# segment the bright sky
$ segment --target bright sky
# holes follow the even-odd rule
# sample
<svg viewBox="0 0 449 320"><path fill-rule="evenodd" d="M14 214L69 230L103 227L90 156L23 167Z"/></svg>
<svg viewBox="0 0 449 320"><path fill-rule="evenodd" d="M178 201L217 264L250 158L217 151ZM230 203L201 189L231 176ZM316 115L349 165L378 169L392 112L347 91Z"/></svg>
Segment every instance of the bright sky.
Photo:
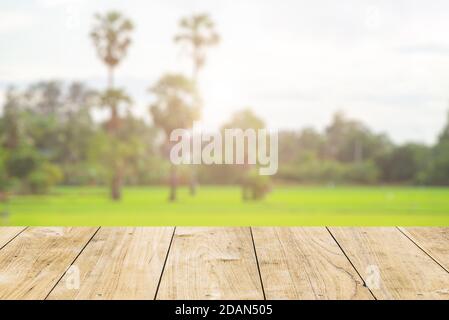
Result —
<svg viewBox="0 0 449 320"><path fill-rule="evenodd" d="M152 98L145 90L165 72L189 72L189 62L172 41L180 17L193 13L206 12L212 16L222 37L220 46L210 51L206 67L201 75L201 88L205 98L204 123L206 127L213 128L223 123L234 111L250 106L273 128L299 128L311 126L321 129L328 123L335 111L342 110L350 116L362 120L378 132L388 132L396 142L413 141L432 142L445 123L449 104L449 21L449 2L444 0L346 1L324 0L311 1L289 0L188 0L119 1L109 0L3 0L0 4L0 90L4 90L8 84L22 85L40 79L82 80L99 87L106 86L106 70L97 58L88 34L93 22L92 14L113 9L120 10L134 21L136 28L128 57L117 69L117 83L131 93L135 101L135 114L144 115Z"/></svg>

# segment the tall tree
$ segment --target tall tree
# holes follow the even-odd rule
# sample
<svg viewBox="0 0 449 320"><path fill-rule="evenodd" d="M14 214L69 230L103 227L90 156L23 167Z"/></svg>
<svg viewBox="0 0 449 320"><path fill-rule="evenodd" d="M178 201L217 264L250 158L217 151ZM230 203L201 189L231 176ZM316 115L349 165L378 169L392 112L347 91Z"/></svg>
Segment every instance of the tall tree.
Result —
<svg viewBox="0 0 449 320"><path fill-rule="evenodd" d="M130 34L134 28L131 21L116 11L111 11L104 15L98 14L95 15L95 24L90 34L97 51L98 56L106 65L108 69L108 86L110 90L114 87L114 72L119 63L123 60L126 55L131 42Z"/></svg>
<svg viewBox="0 0 449 320"><path fill-rule="evenodd" d="M173 130L180 128L188 129L192 127L194 121L199 120L200 108L198 104L197 93L195 84L189 79L181 75L173 74L169 74L162 77L154 86L150 88L150 92L156 96L156 101L150 107L150 111L155 125L163 130L166 138L165 147L167 156L171 147L170 135ZM170 192L169 201L176 201L177 177L176 167L171 163L170 176Z"/></svg>
<svg viewBox="0 0 449 320"><path fill-rule="evenodd" d="M111 117L107 127L109 133L113 137L119 125L119 117L117 111L117 105L118 101L123 100L118 91L114 90L114 70L126 55L131 42L130 34L133 29L133 25L131 21L114 10L103 15L99 14L95 15L95 24L90 34L97 51L99 58L104 62L108 69L108 89L104 97L104 101L109 103ZM111 183L111 195L114 200L120 199L121 174L119 168L116 168Z"/></svg>
<svg viewBox="0 0 449 320"><path fill-rule="evenodd" d="M219 43L220 37L216 31L214 21L206 14L198 14L183 18L179 21L179 33L174 38L175 43L188 47L188 53L192 60L192 80L198 88L198 78L200 70L204 67L206 60L206 52L208 48L215 46ZM195 196L197 183L196 171L194 167L192 167L192 174L190 184L190 193Z"/></svg>
<svg viewBox="0 0 449 320"><path fill-rule="evenodd" d="M120 109L128 110L132 103L131 99L123 90L117 89L108 89L101 96L101 105L111 108L111 118L105 123L106 130L109 134L109 148L108 153L109 163L111 167L111 198L118 201L121 197L121 190L122 186L126 161L124 159L126 158L125 153L127 148L123 145L121 137L123 136L121 132L122 120L120 117Z"/></svg>
<svg viewBox="0 0 449 320"><path fill-rule="evenodd" d="M199 14L197 15L193 15L189 17L182 18L179 23L179 32L174 39L175 43L178 43L187 47L189 51L189 54L192 60L192 80L197 83L200 70L204 67L206 60L206 50L210 47L217 45L221 39L215 29L215 24L208 14Z"/></svg>
<svg viewBox="0 0 449 320"><path fill-rule="evenodd" d="M6 93L6 100L3 106L3 114L0 120L0 145L2 145L7 149L16 149L20 142L20 136L23 129L20 122L21 118L21 112L23 108L22 96L16 92L13 88L9 88Z"/></svg>

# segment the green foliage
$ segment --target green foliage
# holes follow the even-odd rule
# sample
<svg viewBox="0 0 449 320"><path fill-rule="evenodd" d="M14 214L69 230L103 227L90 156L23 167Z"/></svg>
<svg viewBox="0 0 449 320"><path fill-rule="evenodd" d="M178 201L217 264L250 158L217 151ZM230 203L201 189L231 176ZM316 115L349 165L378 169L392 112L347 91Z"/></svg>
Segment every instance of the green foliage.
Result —
<svg viewBox="0 0 449 320"><path fill-rule="evenodd" d="M271 189L271 182L268 176L260 176L257 170L251 170L244 179L243 186L243 200L262 200L267 194Z"/></svg>
<svg viewBox="0 0 449 320"><path fill-rule="evenodd" d="M373 184L378 182L380 173L378 167L371 161L367 161L355 163L343 163L333 160L318 160L313 156L311 155L302 162L291 165L285 165L281 167L277 176L281 180L305 183L334 184L342 184L346 183L359 184Z"/></svg>
<svg viewBox="0 0 449 320"><path fill-rule="evenodd" d="M378 159L377 161L382 172L382 179L387 182L398 183L422 183L426 181L425 172L428 171L429 164L432 156L432 149L426 146L415 144L407 144L405 145L396 147Z"/></svg>
<svg viewBox="0 0 449 320"><path fill-rule="evenodd" d="M63 175L59 167L49 162L40 155L35 149L28 146L22 146L14 150L0 150L0 192L12 189L19 192L26 193L44 193L49 191L50 187L58 183L62 180Z"/></svg>
<svg viewBox="0 0 449 320"><path fill-rule="evenodd" d="M10 180L8 178L8 173L6 163L7 165L7 159L8 155L6 150L0 145L0 193L3 192L7 191L10 184Z"/></svg>
<svg viewBox="0 0 449 320"><path fill-rule="evenodd" d="M123 16L118 11L110 11L103 15L99 14L95 14L95 24L90 34L92 40L97 50L97 53L100 59L107 65L113 68L123 59L131 42L130 34L134 27L131 21Z"/></svg>
<svg viewBox="0 0 449 320"><path fill-rule="evenodd" d="M361 184L373 184L378 183L380 174L379 170L375 163L371 161L363 161L365 162L354 163L346 166L346 171L345 175L344 180L352 183Z"/></svg>
<svg viewBox="0 0 449 320"><path fill-rule="evenodd" d="M170 134L173 130L182 128L187 129L192 127L194 121L200 119L200 106L198 103L198 95L195 84L185 76L177 74L167 74L159 79L159 80L154 86L150 88L150 92L155 96L156 100L150 107L150 111L156 126L161 128L165 133L168 140Z"/></svg>
<svg viewBox="0 0 449 320"><path fill-rule="evenodd" d="M59 183L62 179L62 173L60 169L56 166L47 162L46 163L42 163L38 169L34 171L27 177L26 181L26 185L30 192L34 194L40 194L47 193L53 185Z"/></svg>
<svg viewBox="0 0 449 320"><path fill-rule="evenodd" d="M167 157L170 145L174 142L170 141L170 136L173 130L180 129L187 129L192 127L194 122L200 118L201 106L195 84L193 81L182 75L176 74L167 74L160 78L154 86L150 88L150 92L155 96L156 100L150 107L150 112L153 118L153 121L156 126L164 131L165 137L163 156ZM169 201L175 201L178 182L177 170L174 165L171 165L169 174L170 188L170 192Z"/></svg>
<svg viewBox="0 0 449 320"><path fill-rule="evenodd" d="M427 184L436 185L440 185L449 186L449 139L440 139L439 143L436 146L433 151L433 155L427 174L424 178Z"/></svg>
<svg viewBox="0 0 449 320"><path fill-rule="evenodd" d="M243 129L241 130L252 129L257 130L265 128L265 124L263 120L256 115L249 107L244 110L237 112L231 117L230 121L223 125L221 129Z"/></svg>
<svg viewBox="0 0 449 320"><path fill-rule="evenodd" d="M99 14L95 14L95 24L90 34L97 51L99 58L105 63L108 68L108 89L101 97L101 104L110 108L110 120L106 123L106 128L111 137L115 136L120 126L119 106L123 103L130 105L132 100L121 90L114 89L114 70L117 66L124 58L131 43L131 33L134 27L131 21L116 11L110 11L103 15ZM111 196L113 200L119 200L121 197L121 189L124 177L123 159L119 157L122 155L116 149L111 155L112 157L108 163L111 173ZM118 140L111 142L120 149Z"/></svg>
<svg viewBox="0 0 449 320"><path fill-rule="evenodd" d="M163 183L170 177L170 165L166 161L166 141L159 140L159 128L168 136L172 130L179 128L190 128L195 120L199 119L200 106L195 85L191 80L181 75L170 74L161 78L151 89L155 99L151 109L155 127L133 116L129 110L131 99L120 89L109 89L101 95L78 82L67 86L57 82L42 82L33 84L23 91L8 90L0 121L0 192L11 191L31 193L48 193L51 186L60 183L68 185L103 185L114 179L114 175L118 170L126 185L139 185ZM449 185L449 145L448 124L443 130L436 145L432 147L419 144L395 145L384 136L374 133L362 124L338 114L324 132L307 128L301 131L288 131L279 133L279 149L280 169L274 179L298 183L339 184L365 184L388 183L441 185ZM270 187L269 178L255 175L251 167L232 165L217 165L213 166L199 166L199 180L209 184L242 184L249 199L262 199ZM248 108L236 114L221 128L260 129L265 127L264 121ZM91 116L92 109L104 105L117 113L104 123L96 123ZM178 184L187 184L191 167L181 167L176 170Z"/></svg>
<svg viewBox="0 0 449 320"><path fill-rule="evenodd" d="M243 200L262 200L270 190L270 185L271 179L267 176L260 176L255 165L229 165L226 169L226 180L233 179L241 183L242 186ZM234 114L229 121L222 126L222 135L225 129L239 129L244 130L251 129L256 130L265 129L265 122L255 114L249 107L243 110ZM245 158L247 159L248 155L245 149Z"/></svg>
<svg viewBox="0 0 449 320"><path fill-rule="evenodd" d="M16 178L21 179L27 178L33 171L37 170L42 160L42 158L35 148L28 146L21 146L16 149L10 152L7 162L7 168L9 175Z"/></svg>
<svg viewBox="0 0 449 320"><path fill-rule="evenodd" d="M327 160L319 161L310 159L299 164L281 166L276 177L283 180L302 183L330 183L334 184L343 182L346 173L345 166L339 162Z"/></svg>
<svg viewBox="0 0 449 320"><path fill-rule="evenodd" d="M357 121L347 119L342 113L336 113L331 124L326 129L325 136L326 140L325 151L325 156L329 159L333 159L342 162L353 162L362 161L366 159L375 159L379 156L384 154L391 147L391 143L385 135L377 135L373 133L361 123Z"/></svg>
<svg viewBox="0 0 449 320"><path fill-rule="evenodd" d="M192 58L193 62L193 81L196 81L199 70L203 67L206 61L206 48L217 45L221 38L215 30L215 25L212 19L206 14L200 14L198 15L194 15L190 17L186 17L180 20L179 24L180 32L174 37L174 41L189 48L189 54Z"/></svg>

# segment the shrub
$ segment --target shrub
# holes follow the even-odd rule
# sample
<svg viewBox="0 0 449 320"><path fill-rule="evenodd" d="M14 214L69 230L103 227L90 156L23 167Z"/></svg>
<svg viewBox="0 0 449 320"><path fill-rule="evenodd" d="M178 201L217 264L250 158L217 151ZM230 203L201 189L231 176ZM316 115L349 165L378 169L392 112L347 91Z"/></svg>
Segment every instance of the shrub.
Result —
<svg viewBox="0 0 449 320"><path fill-rule="evenodd" d="M254 170L249 172L243 184L243 200L262 200L271 189L271 185L269 176L260 176L257 170Z"/></svg>
<svg viewBox="0 0 449 320"><path fill-rule="evenodd" d="M42 194L48 192L51 187L61 181L63 177L60 168L52 164L48 163L43 163L38 170L33 171L28 177L26 183L28 188L31 193L38 194Z"/></svg>
<svg viewBox="0 0 449 320"><path fill-rule="evenodd" d="M374 163L370 161L365 161L367 162L362 162L348 165L345 176L344 180L351 183L372 184L377 183L380 175L379 169Z"/></svg>
<svg viewBox="0 0 449 320"><path fill-rule="evenodd" d="M33 172L38 167L41 160L39 155L37 151L30 147L20 147L11 152L6 163L7 171L11 177L16 177L20 179L25 178Z"/></svg>

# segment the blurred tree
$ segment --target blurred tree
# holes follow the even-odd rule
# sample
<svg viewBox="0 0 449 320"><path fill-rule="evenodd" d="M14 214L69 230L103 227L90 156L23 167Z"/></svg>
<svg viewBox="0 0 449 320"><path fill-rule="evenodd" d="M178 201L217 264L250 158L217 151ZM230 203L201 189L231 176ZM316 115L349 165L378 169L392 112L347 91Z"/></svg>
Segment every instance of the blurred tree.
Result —
<svg viewBox="0 0 449 320"><path fill-rule="evenodd" d="M345 162L361 162L368 159L375 159L388 151L391 147L391 143L386 136L373 134L370 130L361 123L357 121L347 119L341 112L335 114L332 122L326 129L326 139L325 156L329 159Z"/></svg>
<svg viewBox="0 0 449 320"><path fill-rule="evenodd" d="M206 60L206 51L208 47L216 46L220 40L219 34L215 30L215 25L211 18L206 14L198 14L183 18L180 20L179 25L180 31L174 38L175 43L178 43L188 48L188 52L192 60L192 80L199 89L198 78L200 70L204 67ZM198 182L197 179L197 175L195 166L192 166L191 170L190 191L191 195L195 195Z"/></svg>
<svg viewBox="0 0 449 320"><path fill-rule="evenodd" d="M7 165L8 152L4 147L0 145L0 203L4 201L6 201L6 193L8 190L9 185L10 187L10 182L8 178Z"/></svg>
<svg viewBox="0 0 449 320"><path fill-rule="evenodd" d="M246 148L244 156L246 164L240 165L231 165L232 169L240 173L240 183L242 186L242 196L244 200L261 200L270 189L270 179L266 176L260 176L257 171L253 170L248 162L248 153ZM222 126L222 131L229 129L240 129L244 130L251 129L256 130L265 129L265 122L260 118L249 108L247 108L234 114L229 122L228 122Z"/></svg>
<svg viewBox="0 0 449 320"><path fill-rule="evenodd" d="M0 120L0 137L5 153L2 157L2 185L10 187L16 191L36 193L45 192L53 185L61 180L62 174L59 168L48 161L54 159L50 156L54 154L60 145L57 139L59 126L55 115L61 103L60 98L60 88L54 82L48 83L48 91L46 82L32 84L24 93L13 90L8 90L3 110L3 116ZM53 107L50 108L45 107L43 101Z"/></svg>
<svg viewBox="0 0 449 320"><path fill-rule="evenodd" d="M64 173L64 183L72 184L76 184L92 182L99 178L95 173L99 164L98 158L94 157L91 151L98 140L99 130L98 125L92 120L91 111L99 102L99 94L82 83L75 82L68 87L61 110L60 121L60 127L58 131L58 139L59 143L55 158L55 162L60 165Z"/></svg>
<svg viewBox="0 0 449 320"><path fill-rule="evenodd" d="M108 88L111 89L114 87L114 71L117 66L124 58L131 43L130 34L134 27L131 21L123 16L118 11L110 11L103 15L99 14L95 14L95 24L90 34L97 51L98 56L106 65L108 69Z"/></svg>
<svg viewBox="0 0 449 320"><path fill-rule="evenodd" d="M132 103L131 99L122 89L107 89L101 96L101 105L111 109L111 117L105 124L106 131L109 135L107 158L110 166L111 182L111 198L118 201L121 197L121 191L126 163L126 159L130 152L127 145L123 143L124 133L126 136L126 132L123 131L123 124L120 115L120 109L127 113Z"/></svg>
<svg viewBox="0 0 449 320"><path fill-rule="evenodd" d="M268 176L260 176L258 170L253 169L248 171L244 178L243 187L244 185L243 198L245 200L255 200L255 201L264 199L267 194L271 189L271 182Z"/></svg>
<svg viewBox="0 0 449 320"><path fill-rule="evenodd" d="M108 68L108 89L102 98L103 104L107 103L110 108L111 116L107 126L108 131L112 137L116 129L118 131L119 123L118 114L117 110L119 102L126 100L119 90L114 90L114 69L123 59L126 55L128 49L131 42L130 34L133 29L133 25L130 20L122 16L119 12L112 11L102 15L99 14L95 15L95 23L90 35L97 50L98 55ZM119 159L114 159L116 173L115 171L111 180L111 195L113 200L119 200L121 193L121 183L122 175L120 161Z"/></svg>
<svg viewBox="0 0 449 320"><path fill-rule="evenodd" d="M326 143L325 137L323 135L312 128L306 128L300 131L299 142L299 146L300 155L311 153L315 154L318 157L323 157L324 150Z"/></svg>
<svg viewBox="0 0 449 320"><path fill-rule="evenodd" d="M243 129L241 130L252 129L257 130L265 128L265 122L253 112L249 107L244 110L234 113L229 121L222 126L222 129Z"/></svg>
<svg viewBox="0 0 449 320"><path fill-rule="evenodd" d="M439 142L448 141L449 141L449 113L448 111L447 118L447 122L445 126L439 136Z"/></svg>
<svg viewBox="0 0 449 320"><path fill-rule="evenodd" d="M50 81L30 85L23 94L26 113L22 112L22 122L26 123L23 130L27 139L42 156L60 166L64 174L64 183L78 182L86 172L85 168L88 161L88 152L90 144L94 141L94 137L97 133L97 126L93 121L91 115L91 109L99 103L99 96L97 92L78 82L67 85L58 82ZM46 107L47 103L53 107Z"/></svg>
<svg viewBox="0 0 449 320"><path fill-rule="evenodd" d="M428 172L426 177L427 183L432 184L448 186L449 184L449 114L448 112L447 122L440 135L437 143L433 149L432 158Z"/></svg>
<svg viewBox="0 0 449 320"><path fill-rule="evenodd" d="M141 185L153 182L162 182L167 174L167 170L165 160L161 157L157 139L159 131L154 127L149 125L142 119L135 118L131 114L127 114L122 120L122 124L119 133L119 141L127 147L125 151L126 171L125 182L135 185ZM157 170L149 170L149 168L157 168Z"/></svg>
<svg viewBox="0 0 449 320"><path fill-rule="evenodd" d="M279 131L279 164L286 164L295 162L299 157L299 146L300 134L296 131L291 130L289 131Z"/></svg>
<svg viewBox="0 0 449 320"><path fill-rule="evenodd" d="M206 49L218 44L220 40L219 34L215 31L215 25L209 15L205 14L198 14L183 18L180 20L179 25L180 31L174 38L174 42L187 46L193 63L192 76L193 81L197 84L199 71L204 67L206 60Z"/></svg>
<svg viewBox="0 0 449 320"><path fill-rule="evenodd" d="M161 78L154 86L150 88L150 92L155 95L156 101L150 107L150 111L155 125L163 130L166 138L164 148L165 152L165 156L168 156L171 145L170 136L173 130L182 128L187 129L193 127L193 122L199 119L200 115L200 107L198 103L197 93L195 84L189 79L181 75L175 74L167 74ZM178 182L176 168L172 163L170 170L170 192L169 201L176 201L176 191Z"/></svg>
<svg viewBox="0 0 449 320"><path fill-rule="evenodd" d="M5 102L3 106L3 114L0 120L0 144L4 146L6 150L7 149L12 150L17 148L23 135L23 125L21 125L22 121L22 113L24 108L22 96L16 92L13 88L9 88L6 93L6 98Z"/></svg>
<svg viewBox="0 0 449 320"><path fill-rule="evenodd" d="M57 117L60 112L63 105L64 105L63 98L63 91L62 84L57 81L43 81L35 83L29 86L25 93L25 97L27 100L27 105L28 109L34 113L43 116L52 116Z"/></svg>
<svg viewBox="0 0 449 320"><path fill-rule="evenodd" d="M428 166L431 159L431 148L424 145L410 143L405 145L396 147L377 160L382 173L383 181L394 183L416 183L414 182L422 183L423 178L422 174L428 170Z"/></svg>
<svg viewBox="0 0 449 320"><path fill-rule="evenodd" d="M282 164L297 164L303 161L304 159L312 157L317 158L322 158L324 153L324 149L326 145L326 141L323 135L312 128L306 128L300 131L283 131L279 132L279 162Z"/></svg>

